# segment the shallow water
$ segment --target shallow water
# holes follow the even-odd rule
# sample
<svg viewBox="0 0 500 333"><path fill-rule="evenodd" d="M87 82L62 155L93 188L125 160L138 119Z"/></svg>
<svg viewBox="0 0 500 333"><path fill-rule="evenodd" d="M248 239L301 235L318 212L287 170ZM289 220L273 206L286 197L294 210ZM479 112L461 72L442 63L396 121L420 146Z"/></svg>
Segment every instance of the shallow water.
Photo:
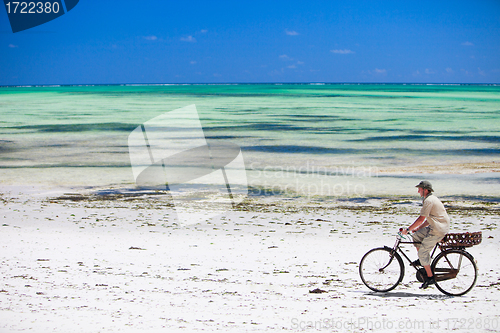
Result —
<svg viewBox="0 0 500 333"><path fill-rule="evenodd" d="M52 87L0 87L0 172L3 184L39 184L77 186L135 186L128 154L127 138L131 131L139 125L161 114L192 104L196 105L206 138L234 142L242 148L250 186L257 188L274 188L281 192L311 196L331 196L402 195L413 194L415 182L422 178L431 179L445 195L498 196L500 152L500 87L469 85L313 85L306 84L277 85L241 85L72 86Z"/></svg>

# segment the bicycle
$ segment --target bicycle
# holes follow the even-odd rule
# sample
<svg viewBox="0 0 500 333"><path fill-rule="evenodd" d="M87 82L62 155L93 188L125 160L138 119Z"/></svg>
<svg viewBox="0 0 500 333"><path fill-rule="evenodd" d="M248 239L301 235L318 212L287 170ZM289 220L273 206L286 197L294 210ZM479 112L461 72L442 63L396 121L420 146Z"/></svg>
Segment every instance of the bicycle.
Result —
<svg viewBox="0 0 500 333"><path fill-rule="evenodd" d="M431 269L435 278L435 285L442 293L452 296L462 296L471 290L477 281L477 267L474 257L464 249L481 243L482 237L482 232L472 233L451 233L446 235L434 248L431 255L433 258L437 248L441 252L432 260ZM359 267L359 273L364 284L370 289L377 292L387 292L393 290L404 279L405 267L402 258L399 253L410 262L410 266L414 267L417 271L416 276L418 281L423 282L427 275L424 268L418 268L416 264L412 266L412 262L400 247L400 244L421 244L417 242L401 241L405 237L401 234L402 228L396 237L396 244L391 248L387 246L371 249L362 258Z"/></svg>

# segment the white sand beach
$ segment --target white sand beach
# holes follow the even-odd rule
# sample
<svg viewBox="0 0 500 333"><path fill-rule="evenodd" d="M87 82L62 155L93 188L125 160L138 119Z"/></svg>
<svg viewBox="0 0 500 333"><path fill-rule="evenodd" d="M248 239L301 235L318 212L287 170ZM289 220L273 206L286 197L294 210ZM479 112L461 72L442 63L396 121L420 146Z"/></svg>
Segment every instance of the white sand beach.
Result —
<svg viewBox="0 0 500 333"><path fill-rule="evenodd" d="M181 332L202 331L241 332L248 331L411 332L464 331L491 332L500 330L500 313L498 309L500 281L498 214L498 204L447 203L452 220L452 232L483 231L483 243L468 249L478 262L479 277L472 291L461 297L447 297L434 287L420 291L414 269L407 265L403 283L389 293L373 293L361 282L358 272L359 260L370 248L394 244L397 228L412 223L419 211L419 199L400 201L365 200L352 203L299 202L272 198L250 198L233 211L204 223L180 226L172 218L173 209L161 195L121 196L96 197L82 190L55 189L51 192L32 187L3 186L1 190L1 239L0 332ZM415 250L407 245L410 258L416 258ZM310 293L318 288L324 293Z"/></svg>

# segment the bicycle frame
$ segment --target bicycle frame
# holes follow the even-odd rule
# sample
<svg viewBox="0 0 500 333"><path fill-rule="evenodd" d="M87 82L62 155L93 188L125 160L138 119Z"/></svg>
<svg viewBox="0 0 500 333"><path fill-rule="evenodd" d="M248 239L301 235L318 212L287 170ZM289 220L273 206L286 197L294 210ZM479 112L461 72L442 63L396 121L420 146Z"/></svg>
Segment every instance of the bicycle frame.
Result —
<svg viewBox="0 0 500 333"><path fill-rule="evenodd" d="M452 279L456 277L461 267L462 257L460 257L458 267L454 268L438 268L434 273L436 281L442 281ZM402 244L410 244L414 245L421 244L421 242L407 241L401 241L405 237L399 232L396 238L396 242L391 250L393 254L399 252L410 264L418 273L419 269L415 266L411 265L412 261L401 248L399 245ZM441 252L447 252L437 243L434 248L431 254L431 259L434 259L434 255L437 249L439 248ZM452 263L445 257L446 261L449 263L450 267L453 267ZM468 253L461 248L456 249ZM392 262L392 257L391 259L386 267Z"/></svg>

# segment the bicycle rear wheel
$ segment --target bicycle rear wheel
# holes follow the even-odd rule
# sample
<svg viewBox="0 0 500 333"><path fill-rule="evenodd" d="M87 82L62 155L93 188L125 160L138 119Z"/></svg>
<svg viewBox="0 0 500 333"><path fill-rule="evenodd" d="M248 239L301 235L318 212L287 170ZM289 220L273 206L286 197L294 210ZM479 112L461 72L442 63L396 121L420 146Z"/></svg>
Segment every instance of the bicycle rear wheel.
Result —
<svg viewBox="0 0 500 333"><path fill-rule="evenodd" d="M436 281L436 287L442 292L447 295L456 296L464 295L472 289L476 282L477 276L477 267L473 258L470 254L462 250L448 250L440 253L434 260L431 267Z"/></svg>
<svg viewBox="0 0 500 333"><path fill-rule="evenodd" d="M379 292L386 292L393 289L402 281L404 274L404 266L400 256L389 248L375 248L366 253L361 260L359 268L360 277L365 285L371 290Z"/></svg>

